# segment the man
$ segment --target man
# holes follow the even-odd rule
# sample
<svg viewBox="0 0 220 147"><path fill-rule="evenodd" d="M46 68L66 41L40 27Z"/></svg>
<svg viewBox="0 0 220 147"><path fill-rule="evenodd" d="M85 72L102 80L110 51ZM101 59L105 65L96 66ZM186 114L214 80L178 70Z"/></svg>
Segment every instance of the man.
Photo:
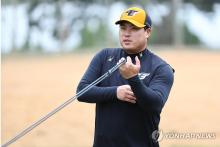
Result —
<svg viewBox="0 0 220 147"><path fill-rule="evenodd" d="M167 63L147 49L147 41L151 33L151 20L148 14L143 10L134 6L124 11L121 16L119 21L115 23L119 25L119 37L122 48L108 48L101 51L93 58L86 72L82 78L78 86L77 91L78 92L105 73L119 61L121 57L125 57L128 61L123 65L108 78L104 80L99 84L95 86L86 93L78 98L79 101L90 103L96 103L95 135L93 147L159 147L159 143L152 138L152 132L158 129L160 118L160 114L168 96L173 83L173 70Z"/></svg>

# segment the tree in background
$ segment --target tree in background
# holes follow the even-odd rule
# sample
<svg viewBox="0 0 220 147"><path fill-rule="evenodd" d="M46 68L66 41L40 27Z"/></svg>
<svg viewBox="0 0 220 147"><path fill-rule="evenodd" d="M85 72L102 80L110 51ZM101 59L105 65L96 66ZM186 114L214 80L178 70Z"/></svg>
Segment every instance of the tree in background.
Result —
<svg viewBox="0 0 220 147"><path fill-rule="evenodd" d="M27 35L26 40L23 46L23 50L40 50L44 47L39 43L34 46L31 43L32 33L35 29L42 33L46 29L50 30L51 35L58 43L57 48L59 48L59 51L65 51L66 46L65 44L68 40L72 39L73 42L75 38L70 38L74 31L79 30L81 38L81 43L79 46L82 48L90 48L94 46L106 45L106 46L110 45L115 42L110 35L111 33L106 23L107 23L106 19L98 15L90 15L86 10L93 5L98 5L104 8L108 11L108 8L114 3L119 1L113 0L3 0L2 3L3 6L9 5L13 5L15 9L14 15L15 21L17 17L16 14L16 7L21 4L27 4L27 16L28 22ZM214 3L218 3L218 0L199 0L201 1L193 0L149 0L145 1L141 0L134 1L126 0L122 1L126 6L136 5L140 5L146 7L149 5L153 5L164 4L169 7L170 11L169 15L163 17L163 22L159 25L154 25L155 29L150 40L152 44L173 44L173 42L181 43L183 35L187 33L187 38L185 38L185 43L193 43L198 42L198 39L190 33L185 26L178 27L178 22L174 20L176 12L181 6L177 7L178 3L175 2L186 3L192 3L201 10L211 12L213 8ZM63 9L67 5L73 5L79 9L80 13L72 12L66 16L66 15ZM18 37L16 33L13 34L12 45L13 51L16 51L15 39ZM44 23L47 19L53 20L53 24L45 29ZM97 22L98 28L91 30L90 22ZM54 11L49 14L48 15L47 6L51 6L54 7ZM176 33L176 31L180 31L181 29L184 33ZM42 8L40 13L36 11ZM38 13L38 17L33 17ZM92 11L96 11L95 9Z"/></svg>

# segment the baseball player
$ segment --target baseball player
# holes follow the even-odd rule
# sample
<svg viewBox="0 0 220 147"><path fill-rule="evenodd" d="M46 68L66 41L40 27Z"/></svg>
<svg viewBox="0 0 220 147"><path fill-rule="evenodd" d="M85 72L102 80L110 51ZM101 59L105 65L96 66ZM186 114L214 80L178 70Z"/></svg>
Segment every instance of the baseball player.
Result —
<svg viewBox="0 0 220 147"><path fill-rule="evenodd" d="M174 79L173 70L169 64L159 57L151 52L147 47L148 38L150 37L152 25L151 19L147 12L140 8L136 7L130 7L122 13L120 18L116 23L119 27L119 37L122 48L106 48L102 50L95 55L80 82L77 89L77 92L81 90L105 73L119 61L123 56L127 60L125 64L120 67L118 71L114 72L110 77L104 80L86 93L78 98L79 101L96 104L95 130L93 147L159 147L158 142L152 138L151 133L158 129L160 118L160 114L165 103L169 95Z"/></svg>

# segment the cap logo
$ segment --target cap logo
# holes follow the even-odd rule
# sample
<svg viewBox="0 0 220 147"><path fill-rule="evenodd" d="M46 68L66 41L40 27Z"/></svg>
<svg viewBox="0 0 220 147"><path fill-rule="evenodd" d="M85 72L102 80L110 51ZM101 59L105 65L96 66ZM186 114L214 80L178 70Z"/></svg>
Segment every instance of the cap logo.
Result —
<svg viewBox="0 0 220 147"><path fill-rule="evenodd" d="M138 11L132 10L128 10L126 13L129 15L127 16L132 16L136 14Z"/></svg>

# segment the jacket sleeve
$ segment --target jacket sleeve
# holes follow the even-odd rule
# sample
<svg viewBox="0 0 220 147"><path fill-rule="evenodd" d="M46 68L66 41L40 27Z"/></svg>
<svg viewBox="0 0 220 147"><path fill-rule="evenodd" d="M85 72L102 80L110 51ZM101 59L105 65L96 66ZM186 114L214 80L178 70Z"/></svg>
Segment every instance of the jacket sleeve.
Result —
<svg viewBox="0 0 220 147"><path fill-rule="evenodd" d="M137 103L140 107L149 112L155 112L160 113L167 99L171 89L173 82L174 78L173 71L169 65L165 65L167 66L163 66L157 69L155 74L150 83L149 86L147 86L139 79L138 75L128 79L128 82L132 89L134 93L134 94L137 98Z"/></svg>
<svg viewBox="0 0 220 147"><path fill-rule="evenodd" d="M88 91L82 95L83 96L78 97L78 101L92 103L96 103L112 101L117 98L116 93L117 88L116 86L112 87L100 87L99 85L95 85L97 86L94 86ZM78 85L77 89L77 93L90 84L101 76L102 72L103 63L105 56L105 52L104 50L95 55L85 73Z"/></svg>

